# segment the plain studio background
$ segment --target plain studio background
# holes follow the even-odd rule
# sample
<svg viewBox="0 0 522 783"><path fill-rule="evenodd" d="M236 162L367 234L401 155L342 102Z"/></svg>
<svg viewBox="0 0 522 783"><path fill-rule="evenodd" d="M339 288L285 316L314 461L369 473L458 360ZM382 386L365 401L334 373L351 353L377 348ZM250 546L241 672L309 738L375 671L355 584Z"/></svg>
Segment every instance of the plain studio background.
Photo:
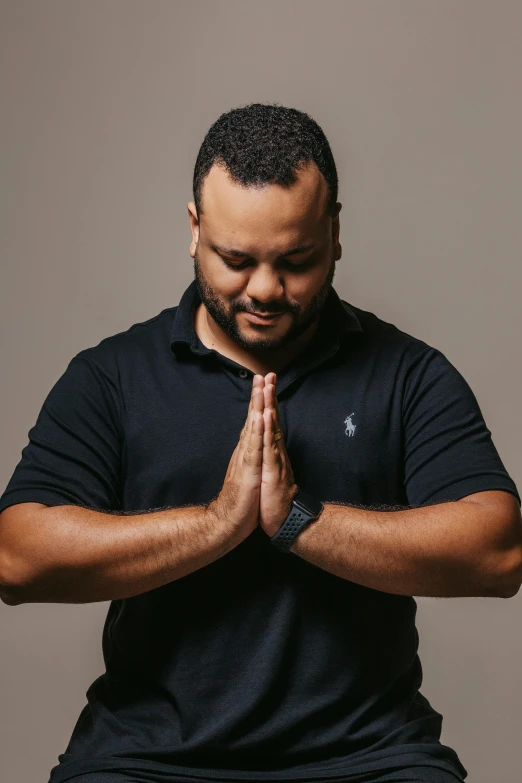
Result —
<svg viewBox="0 0 522 783"><path fill-rule="evenodd" d="M520 99L522 5L516 0L329 0L184 1L168 0L2 0L0 26L2 133L1 319L2 351L0 481L6 486L45 396L75 353L176 303L193 276L187 209L196 155L207 129L222 112L252 102L276 102L306 111L324 128L338 166L342 254L333 284L340 295L442 350L472 385L507 471L522 488L521 236L522 170L522 105ZM444 717L442 741L455 748L469 772L469 783L514 783L520 772L522 626L519 622L522 592L510 600L477 598L417 598L424 694ZM11 783L43 783L65 748L91 682L103 671L100 634L109 604L105 603L0 605L0 778Z"/></svg>

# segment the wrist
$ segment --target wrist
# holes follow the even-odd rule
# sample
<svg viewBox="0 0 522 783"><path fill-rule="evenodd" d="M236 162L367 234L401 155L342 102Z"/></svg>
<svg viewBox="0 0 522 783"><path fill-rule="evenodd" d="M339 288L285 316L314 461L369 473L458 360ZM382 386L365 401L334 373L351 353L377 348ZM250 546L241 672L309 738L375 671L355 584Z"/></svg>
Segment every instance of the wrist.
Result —
<svg viewBox="0 0 522 783"><path fill-rule="evenodd" d="M228 515L219 497L214 499L205 506L204 514L206 522L206 527L217 539L224 546L223 554L232 549L243 541L251 533L245 525L240 526Z"/></svg>
<svg viewBox="0 0 522 783"><path fill-rule="evenodd" d="M283 553L289 553L294 542L298 536L308 525L313 523L320 515L324 508L324 504L318 499L298 487L297 491L293 497L289 513L284 521L275 535L270 537L271 542Z"/></svg>
<svg viewBox="0 0 522 783"><path fill-rule="evenodd" d="M300 488L295 482L289 491L288 496L289 499L287 504L286 511L285 515L281 521L281 526L285 522L291 512L293 508L293 501L296 496L300 490Z"/></svg>

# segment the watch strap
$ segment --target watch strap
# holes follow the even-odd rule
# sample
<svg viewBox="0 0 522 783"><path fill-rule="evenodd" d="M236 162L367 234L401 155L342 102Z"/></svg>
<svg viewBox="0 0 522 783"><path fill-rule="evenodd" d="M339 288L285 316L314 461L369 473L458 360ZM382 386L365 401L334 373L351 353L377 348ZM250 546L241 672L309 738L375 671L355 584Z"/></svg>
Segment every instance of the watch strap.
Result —
<svg viewBox="0 0 522 783"><path fill-rule="evenodd" d="M298 489L292 501L292 507L287 517L275 535L270 537L270 541L283 553L289 553L292 545L295 540L304 527L317 518L323 509L323 503L299 488Z"/></svg>

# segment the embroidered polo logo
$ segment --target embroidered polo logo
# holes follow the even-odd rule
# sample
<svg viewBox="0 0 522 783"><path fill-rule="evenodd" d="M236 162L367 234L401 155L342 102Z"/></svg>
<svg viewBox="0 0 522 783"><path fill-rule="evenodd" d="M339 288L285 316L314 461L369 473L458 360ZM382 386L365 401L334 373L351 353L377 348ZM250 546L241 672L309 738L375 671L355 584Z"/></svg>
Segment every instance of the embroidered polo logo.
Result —
<svg viewBox="0 0 522 783"><path fill-rule="evenodd" d="M344 422L346 426L345 434L346 434L350 437L354 435L355 433L356 425L353 424L352 420L352 416L354 416L354 412L348 416L347 417Z"/></svg>

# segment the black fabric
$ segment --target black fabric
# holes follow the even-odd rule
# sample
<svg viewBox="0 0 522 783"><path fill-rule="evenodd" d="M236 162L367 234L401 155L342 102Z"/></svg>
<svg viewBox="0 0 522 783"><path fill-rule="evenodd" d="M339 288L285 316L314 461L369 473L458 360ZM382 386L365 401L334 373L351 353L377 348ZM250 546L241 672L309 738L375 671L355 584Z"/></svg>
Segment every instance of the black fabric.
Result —
<svg viewBox="0 0 522 783"><path fill-rule="evenodd" d="M322 783L462 783L463 779L456 773L449 772L429 766L418 766L412 767L403 767L390 773L381 774L373 772L344 778L322 779ZM130 770L125 772L118 771L112 772L94 772L77 775L70 779L77 783L169 783L173 778L167 773L150 772L145 771L139 772ZM176 777L176 783L203 783L201 778L187 777ZM207 783L216 783L215 779Z"/></svg>
<svg viewBox="0 0 522 783"><path fill-rule="evenodd" d="M183 783L189 778L257 780L346 779L418 766L464 777L468 774L454 750L440 742L442 716L419 691L422 680L414 597L371 589L333 575L294 554L281 554L259 527L245 541L211 564L151 591L110 602L101 640L106 669L92 684L68 744L51 773L50 783L61 783L86 773L128 770ZM253 372L203 345L193 329L198 289L193 281L176 306L76 354L47 396L12 477L0 499L0 509L29 500L50 506L73 504L120 514L207 503L219 493L249 405ZM441 352L370 313L341 300L332 287L314 341L278 374L278 400L287 449L299 487L325 502L396 508L444 502L483 490L506 490L521 499L495 448L477 402L465 379Z"/></svg>

